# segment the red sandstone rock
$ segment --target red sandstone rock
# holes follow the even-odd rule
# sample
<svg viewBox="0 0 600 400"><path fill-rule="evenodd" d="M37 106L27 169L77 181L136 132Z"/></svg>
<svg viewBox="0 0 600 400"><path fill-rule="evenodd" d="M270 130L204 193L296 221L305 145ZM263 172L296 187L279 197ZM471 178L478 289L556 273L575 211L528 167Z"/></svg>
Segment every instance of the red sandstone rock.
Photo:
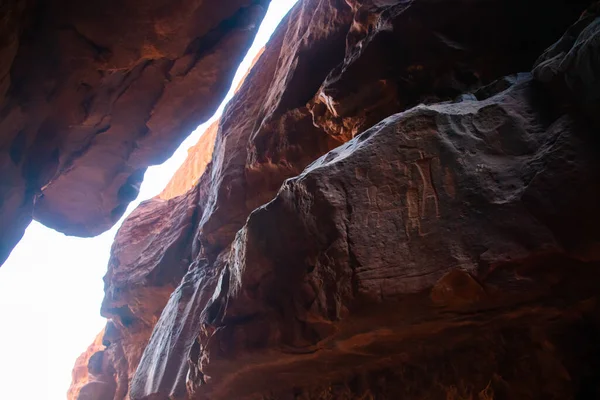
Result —
<svg viewBox="0 0 600 400"><path fill-rule="evenodd" d="M81 388L87 384L90 380L88 369L88 364L92 355L105 349L105 347L102 342L102 339L104 335L104 328L96 337L93 343L79 356L75 362L75 365L72 372L72 382L67 394L67 400L77 400Z"/></svg>
<svg viewBox="0 0 600 400"><path fill-rule="evenodd" d="M277 131L261 131L268 126L259 112L260 129L252 135L245 177L250 184L244 197L244 177L238 173L238 162L232 162L230 157L244 153L244 148L232 147L242 142L243 127L248 126L247 116L255 115L245 91L256 96L259 106L262 86L255 86L268 72L266 66L276 64L268 58L278 49L277 34L259 62L256 75L251 74L230 108L239 111L235 104L245 104L248 114L233 114L226 113L218 133L212 176L200 182L201 198L208 196L208 205L203 211L198 237L202 242L205 261L199 261L197 269L190 271L164 311L141 361L132 384L132 397L142 399L152 395L180 397L187 391L197 397L231 398L274 389L275 382L263 379L279 372L287 352L313 353L315 344L336 330L335 322L347 316L352 306L352 273L348 271L337 273L335 268L326 267L304 286L301 270L315 268L317 263L348 261L353 258L330 243L319 246L319 240L342 240L344 230L336 231L339 221L343 221L346 207L354 209L356 200L343 201L338 192L320 195L317 188L327 192L328 185L322 174L311 180L311 186L299 188L297 193L306 193L306 200L299 198L289 201L297 207L288 213L276 213L269 217L269 223L254 222L272 203L252 214L247 227L238 233L238 239L228 247L235 228L244 214L241 199L246 197L246 210L256 206L273 192L264 188L274 187L285 178L285 149L277 146L282 140L275 141ZM358 237L355 242L365 251L365 260L382 260L380 268L373 267L373 289L366 288L370 301L406 292L414 293L431 287L445 273L457 267L456 261L469 259L457 246L458 255L452 252L456 245L428 238L415 242L414 271L407 273L407 278L384 275L386 284L377 280L378 271L386 271L386 263L395 264L402 263L403 253L396 250L394 244L382 245L387 239L396 243L398 234L407 230L418 238L421 233L421 208L436 208L435 190L423 180L434 167L415 147L413 165L409 171L416 186L421 178L422 186L411 188L410 205L399 203L395 206L409 211L408 224L399 233L392 230L377 231L377 223L386 223L393 227L395 222L385 215L378 220L368 210L363 213L364 218L356 223ZM532 223L531 234L538 239L540 252L556 245L548 228L536 227L535 217L524 211L516 215L517 208L506 212L517 221ZM491 245L483 259L506 262L503 257L524 258L535 251L524 251L516 244L498 236L496 245L508 247L496 250ZM292 354L287 362L299 365L282 371L290 376L291 381L282 380L282 385L316 378L311 363L304 364ZM435 115L408 123L407 131L416 134L423 129L435 130ZM373 183L374 190L385 189L374 197L388 205L395 190L383 182ZM311 221L293 222L321 196L324 204L307 217ZM256 139L263 136L269 140L256 154L274 153L259 163L254 155ZM299 291L299 304L313 304L322 314L312 314L294 303L295 290ZM432 256L431 269L439 263L443 268L426 273L418 260ZM383 154L396 148L391 141L376 148L372 154ZM364 182L350 183L363 197L369 194ZM454 177L450 172L442 176L452 195ZM281 130L284 139L302 119L295 119L294 123ZM376 161L364 160L362 175L368 176L369 165L378 166ZM302 115L302 108L282 113L281 122L290 115ZM513 107L534 108L525 97ZM319 147L303 146L305 157L313 149L312 154L319 154ZM494 124L495 118L482 113L483 122ZM254 172L261 164L273 165L270 170ZM274 310L265 312L262 295ZM361 172L348 167L344 171L352 172L358 180ZM470 224L483 232L487 230L474 221ZM510 125L515 122L511 118L497 123ZM252 369L239 369L239 365L255 365ZM539 131L538 122L533 121L532 131ZM304 235L302 230L312 224L316 225ZM274 80L273 86L276 94L280 80ZM256 197L257 188L262 189L264 197ZM284 354L274 349L282 346L287 350ZM294 24L303 19L292 14ZM335 205L325 206L329 197ZM494 243L494 238L486 238L488 245ZM314 136L323 135L322 131L316 130ZM275 157L279 157L278 164L270 161ZM252 246L246 243L252 234ZM341 299L349 295L346 305ZM335 218L337 206L341 215ZM490 110L503 109L491 105ZM450 251L445 257L437 254ZM453 221L446 224L451 227L457 222ZM171 356L165 360L165 350ZM224 185L227 192L219 192ZM485 103L474 106L485 108ZM392 253L385 255L386 247ZM365 218L375 225L366 224ZM335 152L328 157L335 159ZM478 259L470 264L477 265Z"/></svg>
<svg viewBox="0 0 600 400"><path fill-rule="evenodd" d="M90 358L88 364L88 369L90 376L89 382L80 389L77 400L102 400L114 398L116 389L117 388L114 379L114 372L112 362L108 356L106 351L100 351L93 354Z"/></svg>
<svg viewBox="0 0 600 400"><path fill-rule="evenodd" d="M170 156L185 136L213 114L227 91L238 64L249 46L268 5L269 0L202 1L83 1L55 0L49 2L12 0L0 6L3 17L0 23L0 185L0 264L5 259L31 220L31 216L50 227L72 235L89 236L98 234L114 224L137 195L146 167L163 161Z"/></svg>
<svg viewBox="0 0 600 400"><path fill-rule="evenodd" d="M336 379L372 364L393 369L405 356L418 364L424 355L421 348L412 349L406 343L418 343L428 349L438 341L450 340L453 346L464 346L460 325L478 331L493 320L497 329L512 329L525 320L544 327L549 314L561 324L570 317L556 315L555 306L544 302L547 297L576 307L577 302L599 294L591 281L598 259L590 259L588 250L599 246L593 236L569 230L574 237L563 236L568 226L582 226L584 233L600 196L597 155L585 142L591 135L569 115L541 119L546 110L530 80L525 79L508 90L485 100L419 107L391 117L311 164L301 175L286 182L274 200L254 211L227 253L210 265L188 273L190 289L179 288L164 311L133 380L134 389L151 366L160 365L161 346L174 327L200 336L187 336L191 357L187 388L199 398L243 398ZM439 300L440 280L459 267L476 277L484 287L476 290L476 282L469 282L469 294L445 297L447 304L431 303L428 294ZM438 308L441 304L466 314L458 326ZM585 197L576 210L559 207L572 199ZM576 388L564 383L559 392L574 395ZM518 317L492 312L498 307L515 312ZM580 285L577 293L562 291L563 285ZM399 381L388 390L394 390L410 381ZM187 338L178 336L166 349ZM587 254L587 264L580 262L580 254ZM569 184L569 193L556 190ZM163 321L186 321L164 326ZM551 394L542 387L535 387L540 393Z"/></svg>
<svg viewBox="0 0 600 400"><path fill-rule="evenodd" d="M312 126L309 113L304 106L327 73L343 54L344 32L350 20L349 11L342 0L301 2L291 12L273 35L263 54L247 76L239 91L227 106L221 119L213 157L213 166L210 175L205 175L199 184L202 213L198 237L207 256L214 257L230 242L252 209L270 199L284 179L300 172L317 155L322 154L338 144L322 131ZM322 64L317 68L310 70L317 55Z"/></svg>
<svg viewBox="0 0 600 400"><path fill-rule="evenodd" d="M158 196L160 199L167 200L185 193L197 184L198 180L204 172L212 157L215 139L218 127L218 120L210 125L202 135L198 142L188 150L188 155L184 162L163 190Z"/></svg>
<svg viewBox="0 0 600 400"><path fill-rule="evenodd" d="M597 286L600 236L594 222L600 197L598 155L591 124L574 111L572 98L557 103L548 87L526 74L495 78L529 68L546 45L552 42L582 8L578 2L527 3L492 1L483 8L461 0L449 6L430 1L339 2L334 0L307 0L298 4L278 29L220 120L212 161L192 192L173 199L181 210L168 212L153 200L139 210L117 240L127 261L114 289L106 291L113 321L105 336L118 381L116 398L145 399L446 399L595 398L599 394L596 360L600 353L595 339L600 330ZM162 287L153 270L163 271L171 283L186 275L167 301L171 284ZM185 251L173 251L172 241L186 243ZM164 307L158 321L146 318ZM593 40L583 52L595 55ZM440 102L407 109L421 101ZM193 227L185 236L178 226ZM188 195L197 195L192 208Z"/></svg>
<svg viewBox="0 0 600 400"><path fill-rule="evenodd" d="M140 205L127 219L118 233L113 246L108 272L105 278L105 297L102 309L103 315L111 319L104 339L108 346L106 353L116 372L117 391L116 398L120 399L128 395L129 382L136 369L151 332L170 294L181 280L184 269L190 262L192 234L189 228L195 224L197 196L196 183L210 163L218 126L216 120L203 134L197 143L188 150L188 156L166 187L157 197ZM167 254L178 256L188 254L179 262L181 268L174 268L179 263ZM152 239L150 232L161 233ZM141 244L138 239L144 239Z"/></svg>
<svg viewBox="0 0 600 400"><path fill-rule="evenodd" d="M128 386L150 335L170 295L181 280L192 260L192 245L193 231L197 222L197 213L198 191L193 189L182 195L166 200L157 197L142 203L125 221L118 232L111 250L111 256L105 280L105 295L101 312L103 316L111 319L111 328L105 336L111 361L116 371L117 391L125 395L128 391Z"/></svg>

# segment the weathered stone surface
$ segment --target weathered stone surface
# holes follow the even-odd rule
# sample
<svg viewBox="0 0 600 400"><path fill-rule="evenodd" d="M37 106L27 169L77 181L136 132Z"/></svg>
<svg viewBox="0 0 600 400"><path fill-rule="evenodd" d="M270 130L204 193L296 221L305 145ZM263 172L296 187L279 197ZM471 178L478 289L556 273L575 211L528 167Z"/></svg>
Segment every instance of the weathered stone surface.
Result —
<svg viewBox="0 0 600 400"><path fill-rule="evenodd" d="M510 73L530 70L535 58L567 28L589 1L553 1L551 6L544 0L527 1L505 0L478 2L460 0L441 2L434 0L348 0L354 11L354 19L347 36L346 54L343 62L331 71L309 106L314 122L332 135L349 139L386 117L421 103L433 103L451 99Z"/></svg>
<svg viewBox="0 0 600 400"><path fill-rule="evenodd" d="M473 276L484 289L475 290L477 283L471 280L467 301L454 301L445 306L478 312L477 316L464 315L461 322L474 328L496 314L495 308L511 309L533 323L555 313L554 306L540 304L549 294L574 306L599 292L585 280L597 276L598 229L587 230L600 198L598 149L588 146L593 132L567 115L549 118L542 96L528 79L489 99L419 107L391 117L312 163L299 177L288 179L274 200L253 212L233 243L229 257L222 261L218 285L202 314L197 372L205 383L195 389L208 398L242 398L286 386L302 386L303 382L335 377L386 357L403 354L418 358L403 342L415 340L433 343L454 325L422 294L432 290L432 298L439 297L439 284L457 268ZM561 292L560 287L574 279L582 287L579 293ZM510 327L515 322L512 315L499 315L494 324ZM571 267L557 271L553 259Z"/></svg>
<svg viewBox="0 0 600 400"><path fill-rule="evenodd" d="M93 343L79 356L75 362L75 365L72 372L72 382L67 394L67 400L76 400L82 387L86 385L90 380L90 375L88 369L88 364L92 356L96 353L105 349L105 347L102 342L102 339L104 335L104 328L96 337Z"/></svg>
<svg viewBox="0 0 600 400"><path fill-rule="evenodd" d="M77 400L100 400L111 399L115 396L117 387L114 378L114 371L112 362L106 351L100 351L93 354L90 358L88 364L88 370L90 377L89 382L80 389Z"/></svg>
<svg viewBox="0 0 600 400"><path fill-rule="evenodd" d="M197 335L198 325L194 309L181 309L182 315L178 315L177 304L195 303L194 298L211 295L211 268L201 268L231 242L253 208L272 197L283 180L298 173L315 157L340 144L312 125L310 115L304 106L312 94L308 93L305 78L316 55L327 54L332 58L328 65L321 66L321 77L311 74L313 94L336 60L332 55L343 57L344 35L339 33L347 29L351 16L346 4L336 1L300 2L277 30L221 118L211 166L198 182L201 216L196 239L198 258L181 285L171 297L182 301L166 307L155 337L150 339L156 343L162 341L171 349L167 358L162 347L147 350L136 374L142 378L132 382L130 398L181 396L186 392L187 356ZM197 289L198 281L205 281L208 290ZM198 304L205 304L208 298L203 298ZM262 174L263 180L252 180Z"/></svg>
<svg viewBox="0 0 600 400"><path fill-rule="evenodd" d="M595 398L599 394L596 338L600 325L598 277L600 232L595 225L600 191L598 147L593 124L578 111L575 93L558 101L548 80L517 72L530 70L536 58L581 13L583 2L526 3L491 1L479 6L471 2L398 1L340 2L333 0L305 0L298 4L280 26L220 120L212 161L196 184L197 205L187 269L177 260L173 269L186 275L171 295L150 336L130 340L139 363L132 378L132 363L126 366L129 389L129 399L432 399ZM126 361L128 348L110 345ZM162 235L158 228L151 237L159 243ZM123 316L115 312L115 328ZM164 224L169 236L173 225Z"/></svg>
<svg viewBox="0 0 600 400"><path fill-rule="evenodd" d="M129 383L138 365L140 358L153 328L170 295L180 281L192 259L192 228L196 227L198 195L197 181L210 164L218 125L217 120L205 131L196 144L189 149L187 158L161 193L153 199L143 203L128 217L116 236L105 280L105 296L102 307L102 315L110 319L104 339L107 357L115 371L116 399L128 398Z"/></svg>
<svg viewBox="0 0 600 400"><path fill-rule="evenodd" d="M339 144L322 131L312 126L309 113L304 106L328 72L343 55L345 31L350 23L351 15L347 6L340 0L301 1L292 10L275 32L262 55L248 75L238 92L226 108L221 119L213 156L213 166L210 175L200 182L202 214L198 236L206 256L212 258L231 242L237 230L243 225L248 214L257 206L270 199L284 179L298 173L314 158ZM316 68L311 68L318 59L321 64Z"/></svg>
<svg viewBox="0 0 600 400"><path fill-rule="evenodd" d="M119 230L113 244L107 273L105 277L105 295L101 312L103 316L111 319L105 338L112 363L116 371L116 378L118 385L118 393L126 394L132 377L150 335L169 297L184 275L192 258L191 246L197 215L198 191L193 189L182 195L166 200L157 197L143 203L128 217Z"/></svg>
<svg viewBox="0 0 600 400"><path fill-rule="evenodd" d="M0 263L4 260L31 220L31 216L50 227L69 234L86 236L98 234L113 225L135 197L147 166L159 163L168 158L187 134L212 115L226 92L236 69L252 39L268 5L269 0L201 1L182 0L178 1L72 1L68 0L36 1L11 0L0 5L3 18L0 24L0 164L3 173L0 179Z"/></svg>
<svg viewBox="0 0 600 400"><path fill-rule="evenodd" d="M197 143L188 150L188 155L184 162L163 190L158 196L160 199L167 200L185 193L194 187L199 179L206 169L211 160L218 126L218 121L214 121L206 130L202 135Z"/></svg>
<svg viewBox="0 0 600 400"><path fill-rule="evenodd" d="M547 84L553 89L558 101L569 104L575 103L600 127L600 81L599 77L600 71L600 21L597 17L600 9L600 3L595 3L588 9L574 25L570 27L562 38L552 46L537 60L534 70L534 75L538 80Z"/></svg>

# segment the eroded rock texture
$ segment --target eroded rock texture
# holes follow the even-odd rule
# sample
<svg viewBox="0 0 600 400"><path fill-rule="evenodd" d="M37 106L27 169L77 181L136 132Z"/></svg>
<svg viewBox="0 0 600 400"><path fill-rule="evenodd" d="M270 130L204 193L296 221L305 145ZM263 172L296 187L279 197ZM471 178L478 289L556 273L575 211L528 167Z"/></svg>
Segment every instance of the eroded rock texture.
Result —
<svg viewBox="0 0 600 400"><path fill-rule="evenodd" d="M495 330L521 329L525 320L537 328L556 316L563 304L574 307L598 294L594 282L598 236L589 218L599 200L597 153L587 147L592 132L581 127L568 115L547 119L529 79L489 99L420 107L391 117L311 164L301 175L286 182L274 200L253 212L234 242L219 277L220 283L204 311L198 367L207 383L197 389L218 398L239 398L283 385L301 386L317 381L315 374L325 381L360 367L388 363L390 369L423 364L422 358L447 346L487 346L470 342L472 333L493 323ZM387 399L425 395L426 388L409 388L409 377L382 389ZM478 365L490 369L478 379L463 377L476 391L484 390L499 366ZM576 394L568 377L553 395L563 399ZM534 393L551 395L542 378L540 385L528 388ZM276 374L287 377L275 384L264 378ZM235 366L243 362L253 367L240 372ZM565 285L576 285L575 292L564 293ZM576 210L565 205L579 197ZM559 190L568 185L568 194ZM524 398L516 393L508 398Z"/></svg>
<svg viewBox="0 0 600 400"><path fill-rule="evenodd" d="M198 216L198 191L193 189L183 195L166 200L157 197L141 204L127 219L119 230L112 247L108 271L105 277L105 295L101 312L103 316L111 319L104 335L104 339L114 367L118 398L122 400L128 391L129 382L135 371L151 333L170 295L182 279L191 261L192 241L195 226Z"/></svg>
<svg viewBox="0 0 600 400"><path fill-rule="evenodd" d="M201 1L185 0L120 1L12 0L0 4L0 166L2 173L0 180L0 263L4 261L32 218L67 234L85 236L96 235L114 224L137 195L146 167L163 161L169 157L186 135L213 114L228 89L236 68L250 44L268 5L268 0Z"/></svg>
<svg viewBox="0 0 600 400"><path fill-rule="evenodd" d="M97 352L101 352L106 348L103 344L104 328L96 337L93 343L79 356L75 362L75 365L72 372L72 382L67 395L67 400L76 400L82 388L93 379L88 370L88 365L92 356Z"/></svg>
<svg viewBox="0 0 600 400"><path fill-rule="evenodd" d="M598 356L600 233L595 224L600 197L597 68L600 8L585 1L523 2L509 1L362 1L306 0L299 2L281 24L221 117L211 161L191 191L169 200L155 199L143 204L122 226L113 249L103 310L111 319L104 337L115 373L116 399L452 399L583 399L600 397Z"/></svg>

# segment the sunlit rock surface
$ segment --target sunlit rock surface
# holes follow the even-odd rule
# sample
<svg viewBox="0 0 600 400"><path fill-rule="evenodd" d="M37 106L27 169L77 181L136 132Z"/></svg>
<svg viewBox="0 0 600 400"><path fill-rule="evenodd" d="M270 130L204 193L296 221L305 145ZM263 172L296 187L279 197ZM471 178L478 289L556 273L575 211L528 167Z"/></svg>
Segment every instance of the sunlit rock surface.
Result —
<svg viewBox="0 0 600 400"><path fill-rule="evenodd" d="M441 399L583 399L600 397L599 297L600 231L596 226L600 194L596 56L600 14L597 3L581 14L589 2L491 1L481 5L472 2L304 0L298 3L280 25L220 119L211 161L190 191L169 200L155 199L141 205L123 225L113 247L103 311L110 319L104 338L114 369L115 399Z"/></svg>
<svg viewBox="0 0 600 400"><path fill-rule="evenodd" d="M0 5L0 165L2 172L0 179L0 264L21 237L32 217L50 227L71 235L89 236L99 234L113 225L137 195L146 167L166 160L189 133L212 116L228 89L235 71L251 42L269 4L268 0L199 1L133 0L117 1L11 0Z"/></svg>
<svg viewBox="0 0 600 400"><path fill-rule="evenodd" d="M188 155L181 167L177 170L175 174L164 189L158 196L160 199L167 200L185 193L196 185L197 181L204 172L208 164L211 160L218 126L218 120L210 125L202 135L198 142L188 150Z"/></svg>
<svg viewBox="0 0 600 400"><path fill-rule="evenodd" d="M72 382L67 394L67 400L77 400L79 394L83 386L85 386L92 378L88 370L88 366L90 359L95 353L103 351L105 347L103 344L104 328L96 337L93 343L79 356L75 362L75 365L72 372Z"/></svg>

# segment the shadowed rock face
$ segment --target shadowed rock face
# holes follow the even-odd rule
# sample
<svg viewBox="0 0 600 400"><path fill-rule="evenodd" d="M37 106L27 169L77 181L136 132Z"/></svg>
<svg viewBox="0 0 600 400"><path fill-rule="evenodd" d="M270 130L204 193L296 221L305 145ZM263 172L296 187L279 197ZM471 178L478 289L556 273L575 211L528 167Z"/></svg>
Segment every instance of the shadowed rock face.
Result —
<svg viewBox="0 0 600 400"><path fill-rule="evenodd" d="M192 239L198 213L197 205L198 201L197 190L191 190L183 195L167 200L158 197L142 203L126 220L117 234L111 250L111 256L105 280L105 297L102 304L101 315L111 319L104 338L114 367L118 395L123 396L127 393L130 380L134 373L149 337L170 295L182 279L192 258Z"/></svg>
<svg viewBox="0 0 600 400"><path fill-rule="evenodd" d="M422 103L433 103L454 98L509 73L529 70L541 50L561 34L565 28L565 15L576 15L587 2L554 2L552 7L542 1L521 2L512 0L477 2L456 0L445 2L424 0L374 1L347 1L355 11L352 25L347 37L348 44L344 61L330 72L309 106L315 123L332 135L349 139L389 115ZM512 28L507 29L508 20Z"/></svg>
<svg viewBox="0 0 600 400"><path fill-rule="evenodd" d="M310 165L302 174L287 181L273 201L254 211L232 245L230 254L223 262L219 283L201 318L206 333L200 335L199 368L208 384L198 387L199 392L218 398L239 398L291 384L298 386L352 371L359 365L398 363L381 358L406 357L418 365L423 355L407 346L410 342L434 348L448 340L461 347L461 336L493 321L497 330L522 324L525 319L536 326L556 312L556 305L544 299L576 296L565 302L583 301L599 292L587 279L596 279L598 238L589 220L599 199L597 149L588 148L592 130L579 127L570 115L544 118L545 107L528 79L487 100L418 107L388 118ZM561 284L582 285L577 293L562 292ZM513 308L514 315L497 314L496 307ZM387 393L412 394L393 385ZM579 197L577 211L564 205ZM270 383L266 376L282 376L280 383ZM560 389L573 396L576 391L566 384ZM247 370L235 369L241 364L253 365ZM569 194L559 190L569 184Z"/></svg>
<svg viewBox="0 0 600 400"><path fill-rule="evenodd" d="M552 46L537 60L534 71L535 78L551 88L557 102L564 107L568 107L570 103L575 103L596 125L600 127L600 116L597 111L600 107L600 80L598 76L600 72L600 48L598 44L600 40L600 22L597 18L598 9L600 5L597 3L585 12L577 23L570 27L560 40Z"/></svg>
<svg viewBox="0 0 600 400"><path fill-rule="evenodd" d="M488 1L484 7L472 2L302 0L282 22L220 119L211 163L190 192L163 203L146 203L160 212L156 215L141 206L119 231L109 271L106 299L112 318L105 337L114 364L118 398L143 399L446 399L595 398L600 394L598 365L600 233L595 224L600 193L595 64L598 6L591 7L571 29L588 2L536 2Z"/></svg>
<svg viewBox="0 0 600 400"><path fill-rule="evenodd" d="M0 264L5 259L22 234L32 217L50 227L71 235L88 236L99 234L113 225L137 195L146 167L166 160L186 135L211 116L227 91L236 68L250 44L268 6L269 0L236 0L227 2L182 0L123 1L11 0L0 5L3 17L0 26L0 188Z"/></svg>

